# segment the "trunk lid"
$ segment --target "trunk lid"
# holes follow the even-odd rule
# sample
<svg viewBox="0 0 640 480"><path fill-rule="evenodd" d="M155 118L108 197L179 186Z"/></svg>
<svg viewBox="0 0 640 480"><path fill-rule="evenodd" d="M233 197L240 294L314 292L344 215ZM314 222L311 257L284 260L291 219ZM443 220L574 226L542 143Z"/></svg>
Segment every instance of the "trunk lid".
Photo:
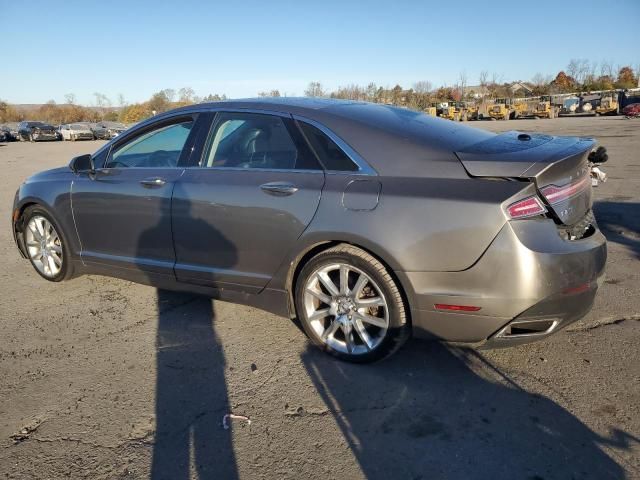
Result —
<svg viewBox="0 0 640 480"><path fill-rule="evenodd" d="M553 212L564 225L571 225L581 220L592 207L592 193L588 160L588 156L596 142L592 138L561 137L539 134L527 134L515 131L510 131L466 147L459 151L455 152L469 175L476 177L494 177L520 179L527 179L535 183L541 198L545 201L547 208Z"/></svg>

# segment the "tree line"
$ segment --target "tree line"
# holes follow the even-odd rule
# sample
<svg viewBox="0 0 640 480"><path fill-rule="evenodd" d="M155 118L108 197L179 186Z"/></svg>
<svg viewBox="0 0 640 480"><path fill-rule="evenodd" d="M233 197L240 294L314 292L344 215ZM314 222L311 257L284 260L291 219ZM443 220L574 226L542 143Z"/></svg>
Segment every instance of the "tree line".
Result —
<svg viewBox="0 0 640 480"><path fill-rule="evenodd" d="M105 94L94 92L94 106L77 106L75 94L65 94L65 104L58 104L52 100L34 110L21 109L0 100L0 123L36 119L56 124L84 121L96 122L103 120L119 121L125 123L135 123L162 112L182 106L202 102L226 100L227 95L211 94L203 97L197 96L192 88L184 87L177 90L169 88L155 93L147 101L129 104L120 93L115 105ZM479 98L499 98L512 96L512 82L504 82L499 74L481 71L475 84L471 86L467 74L463 70L453 85L436 87L428 80L417 81L408 89L398 84L393 87L382 87L373 82L363 85L352 84L329 91L318 81L309 82L303 96L358 100L402 106L423 111L435 101L449 101L472 100ZM633 88L639 86L640 64L634 69L630 65L614 67L611 62L591 62L585 59L572 59L565 68L552 77L537 73L527 84L532 96L577 92ZM278 89L258 92L258 96L283 97Z"/></svg>
<svg viewBox="0 0 640 480"><path fill-rule="evenodd" d="M115 106L108 96L98 92L94 93L94 106L82 106L77 104L75 95L71 93L65 95L65 104L59 104L51 100L35 109L21 108L0 100L0 123L15 122L26 120L41 120L55 125L77 122L117 121L128 124L138 122L153 115L182 106L203 102L226 100L226 95L210 94L204 97L197 96L192 88L185 87L178 90L170 89L165 89L153 94L148 101L130 104L126 102L123 95L118 95L118 100Z"/></svg>

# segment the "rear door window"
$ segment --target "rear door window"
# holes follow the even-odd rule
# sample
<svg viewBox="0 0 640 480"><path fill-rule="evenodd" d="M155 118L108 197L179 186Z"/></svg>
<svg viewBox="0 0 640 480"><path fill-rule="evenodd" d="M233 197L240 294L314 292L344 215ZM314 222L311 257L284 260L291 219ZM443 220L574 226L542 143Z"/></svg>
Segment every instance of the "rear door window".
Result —
<svg viewBox="0 0 640 480"><path fill-rule="evenodd" d="M201 164L203 167L245 169L292 170L321 170L321 167L297 130L292 120L275 115L237 112L223 112L218 114L208 141Z"/></svg>

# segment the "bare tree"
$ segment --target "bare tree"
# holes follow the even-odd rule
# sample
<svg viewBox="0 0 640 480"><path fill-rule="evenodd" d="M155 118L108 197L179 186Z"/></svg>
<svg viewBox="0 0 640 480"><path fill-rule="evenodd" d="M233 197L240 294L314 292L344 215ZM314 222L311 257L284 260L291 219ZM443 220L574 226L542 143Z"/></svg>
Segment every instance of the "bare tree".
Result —
<svg viewBox="0 0 640 480"><path fill-rule="evenodd" d="M98 92L94 92L94 96L96 101L96 105L100 108L107 108L111 106L111 102L109 98L104 94Z"/></svg>
<svg viewBox="0 0 640 480"><path fill-rule="evenodd" d="M162 91L169 102L174 102L176 94L175 90L170 88L162 90ZM193 90L189 89L180 89L182 94L182 90L186 90L184 92L188 94L187 90L191 90L191 94L193 94Z"/></svg>
<svg viewBox="0 0 640 480"><path fill-rule="evenodd" d="M184 88L179 89L178 94L179 100L180 102L189 103L193 103L193 98L195 93L193 89L189 87L182 87ZM167 89L167 90L172 91L171 89ZM164 91L165 93L165 97L166 95L166 91Z"/></svg>
<svg viewBox="0 0 640 480"><path fill-rule="evenodd" d="M95 101L101 115L101 119L103 119L107 112L107 111L111 106L111 102L109 98L104 94L98 92L94 92Z"/></svg>
<svg viewBox="0 0 640 480"><path fill-rule="evenodd" d="M326 96L326 95L320 82L316 81L317 82L310 82L304 92L304 96L309 97L322 97Z"/></svg>
<svg viewBox="0 0 640 480"><path fill-rule="evenodd" d="M65 102L70 105L74 105L76 102L76 98L75 94L71 93L64 94Z"/></svg>
<svg viewBox="0 0 640 480"><path fill-rule="evenodd" d="M578 81L578 76L580 67L579 64L579 60L575 59L571 59L566 69L566 73L575 80Z"/></svg>
<svg viewBox="0 0 640 480"><path fill-rule="evenodd" d="M433 86L431 82L427 80L421 80L423 81L418 81L414 83L413 88L413 90L417 93L421 94L425 94L431 92L433 88Z"/></svg>
<svg viewBox="0 0 640 480"><path fill-rule="evenodd" d="M605 60L607 61L602 61L600 65L600 73L601 77L606 77L613 78L614 72L613 65L611 61L609 60Z"/></svg>
<svg viewBox="0 0 640 480"><path fill-rule="evenodd" d="M263 97L281 97L281 95L278 89L274 89L267 92L268 91L262 91L258 93L258 96Z"/></svg>
<svg viewBox="0 0 640 480"><path fill-rule="evenodd" d="M479 82L480 86L485 87L485 89L488 83L489 75L488 71L484 70L480 72L479 77Z"/></svg>
<svg viewBox="0 0 640 480"><path fill-rule="evenodd" d="M464 100L467 83L468 78L467 77L466 71L462 70L459 74L459 84L460 96L461 100Z"/></svg>
<svg viewBox="0 0 640 480"><path fill-rule="evenodd" d="M371 82L367 85L366 90L366 96L368 101L373 102L376 100L376 94L378 89L375 83Z"/></svg>
<svg viewBox="0 0 640 480"><path fill-rule="evenodd" d="M118 105L122 108L126 106L127 104L127 103L123 94L119 92L118 97Z"/></svg>

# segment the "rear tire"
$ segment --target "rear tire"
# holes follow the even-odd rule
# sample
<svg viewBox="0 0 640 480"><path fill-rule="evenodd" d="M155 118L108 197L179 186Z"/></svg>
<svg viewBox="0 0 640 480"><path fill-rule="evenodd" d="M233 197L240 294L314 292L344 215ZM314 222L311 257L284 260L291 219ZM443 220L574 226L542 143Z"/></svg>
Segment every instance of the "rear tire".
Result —
<svg viewBox="0 0 640 480"><path fill-rule="evenodd" d="M402 295L396 282L381 262L363 250L348 244L341 244L319 253L305 264L298 276L295 287L295 304L298 317L312 343L326 352L345 361L360 363L372 362L388 357L400 348L410 336L411 329Z"/></svg>

